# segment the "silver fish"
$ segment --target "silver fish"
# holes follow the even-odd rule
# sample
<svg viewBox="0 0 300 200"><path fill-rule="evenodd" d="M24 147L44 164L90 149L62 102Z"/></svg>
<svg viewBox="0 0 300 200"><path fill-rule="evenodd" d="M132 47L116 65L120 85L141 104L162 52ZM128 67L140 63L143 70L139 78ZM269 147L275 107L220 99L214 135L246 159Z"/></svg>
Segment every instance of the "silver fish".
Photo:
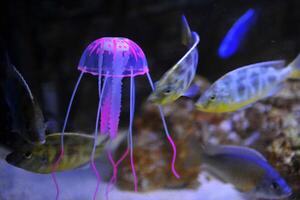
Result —
<svg viewBox="0 0 300 200"><path fill-rule="evenodd" d="M194 78L196 72L198 61L198 51L196 47L200 40L198 34L195 32L191 32L190 28L185 17L182 15L182 40L183 44L187 46L189 49L185 55L169 70L165 73L162 77L155 85L155 89L153 93L149 96L148 100L153 103L163 105L174 101L181 96L183 96L190 86Z"/></svg>
<svg viewBox="0 0 300 200"><path fill-rule="evenodd" d="M247 195L258 198L271 199L279 199L288 197L292 194L292 190L285 181L273 167L268 162L264 156L254 149L239 146L223 145L218 146L208 145L202 148L201 158L203 165L203 170L207 171L217 178L225 182L227 182L235 186L235 188Z"/></svg>
<svg viewBox="0 0 300 200"><path fill-rule="evenodd" d="M219 79L208 88L198 100L196 103L196 108L201 111L208 112L214 112L218 113L235 111L246 107L259 100L273 95L283 88L285 80L291 78L300 78L300 53L295 60L286 67L285 67L285 62L282 60L263 62L242 67L232 71L226 74Z"/></svg>

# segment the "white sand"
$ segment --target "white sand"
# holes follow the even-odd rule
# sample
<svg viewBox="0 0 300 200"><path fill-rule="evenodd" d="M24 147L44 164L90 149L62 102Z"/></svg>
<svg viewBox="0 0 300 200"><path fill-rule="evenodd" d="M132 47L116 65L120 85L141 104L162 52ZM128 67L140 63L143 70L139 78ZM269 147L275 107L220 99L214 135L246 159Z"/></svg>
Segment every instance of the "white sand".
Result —
<svg viewBox="0 0 300 200"><path fill-rule="evenodd" d="M41 175L32 173L10 166L4 161L0 159L0 200L51 200L55 199L55 195L56 193L54 185L50 175ZM205 174L203 174L198 177L202 185L196 190L189 190L185 189L179 190L160 190L144 193L140 193L121 191L117 188L113 188L110 193L109 198L111 200L243 200L237 191L230 185L222 183L214 179L208 181ZM96 181L94 175L90 169L78 169L69 172L59 173L57 175L61 190L61 200L88 200L92 198L95 188ZM105 199L104 191L106 190L106 184L102 183L100 186L100 190L96 199Z"/></svg>

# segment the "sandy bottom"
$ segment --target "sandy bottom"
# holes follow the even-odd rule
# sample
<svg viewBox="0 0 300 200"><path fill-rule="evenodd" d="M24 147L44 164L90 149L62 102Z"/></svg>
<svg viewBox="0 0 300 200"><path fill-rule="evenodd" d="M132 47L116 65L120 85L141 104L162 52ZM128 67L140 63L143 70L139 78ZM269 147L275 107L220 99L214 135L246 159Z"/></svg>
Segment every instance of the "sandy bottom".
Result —
<svg viewBox="0 0 300 200"><path fill-rule="evenodd" d="M14 167L9 165L4 161L0 159L0 200L42 200L51 200L55 199L56 190L50 175L43 175L31 173ZM223 183L215 179L207 179L208 174L200 174L199 179L201 185L198 189L192 190L183 189L181 190L160 190L144 193L139 193L122 191L117 188L113 187L109 195L109 200L184 200L222 200L226 199L231 200L244 200L241 196L231 185ZM61 173L57 173L57 177L61 190L60 200L88 200L93 198L96 182L93 172L89 169L77 169L67 172ZM105 199L106 183L101 183L97 199Z"/></svg>

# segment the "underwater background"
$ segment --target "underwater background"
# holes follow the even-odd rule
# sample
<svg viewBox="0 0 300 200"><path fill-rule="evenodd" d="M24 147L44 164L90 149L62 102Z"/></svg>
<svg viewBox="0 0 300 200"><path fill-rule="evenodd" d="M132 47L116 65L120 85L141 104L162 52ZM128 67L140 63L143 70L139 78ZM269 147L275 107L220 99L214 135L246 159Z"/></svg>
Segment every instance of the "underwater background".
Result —
<svg viewBox="0 0 300 200"><path fill-rule="evenodd" d="M159 80L163 73L173 66L185 52L181 42L180 22L182 13L188 19L190 27L200 35L197 83L201 88L197 97L212 83L226 73L238 67L263 61L283 59L290 63L300 51L300 0L260 0L255 1L223 0L162 0L158 1L118 0L100 1L92 0L70 1L26 1L8 0L1 7L1 54L8 53L12 62L24 76L41 107L46 121L50 123L48 132L60 132L73 88L79 74L77 67L82 52L91 41L103 37L124 37L134 40L143 50L147 58L150 73L154 81ZM244 199L231 185L222 183L215 178L207 178L205 173L201 173L198 155L203 140L208 140L218 144L230 144L250 146L261 152L275 169L285 178L294 191L294 199L300 199L300 81L289 81L287 87L273 97L255 103L252 107L232 113L219 114L203 113L194 109L193 104L197 98L190 99L184 97L164 107L168 125L177 146L177 156L176 167L182 178L177 180L170 172L171 149L163 134L159 114L152 105L145 101L152 91L145 77L136 77L136 113L134 125L134 141L136 168L139 180L139 191L144 193L134 193L128 159L120 167L116 187L111 192L110 199L171 199L190 199L221 200L226 198L235 200ZM37 175L11 166L5 162L5 151L1 149L0 174L0 200L27 199L55 199L55 188L50 175ZM67 130L93 134L98 102L97 79L87 75L80 86L72 110ZM62 199L92 199L96 179L88 167L57 174L61 182ZM235 21L250 8L255 9L258 16L243 40L237 52L229 58L223 59L218 56L218 49L224 37ZM123 92L122 113L120 123L120 131L126 130L129 119L129 92ZM107 181L112 172L105 158L100 158L97 165ZM7 131L5 116L1 116L0 132ZM125 142L116 151L116 155L121 155L125 147ZM124 80L124 91L129 91L129 80ZM7 148L6 138L1 138L1 145ZM97 198L104 199L102 190Z"/></svg>

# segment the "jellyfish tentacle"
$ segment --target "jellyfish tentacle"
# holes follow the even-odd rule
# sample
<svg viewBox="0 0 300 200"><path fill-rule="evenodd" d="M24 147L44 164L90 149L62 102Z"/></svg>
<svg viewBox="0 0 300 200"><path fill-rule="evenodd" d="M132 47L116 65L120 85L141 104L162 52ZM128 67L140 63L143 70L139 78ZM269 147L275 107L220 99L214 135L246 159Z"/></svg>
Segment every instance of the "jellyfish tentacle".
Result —
<svg viewBox="0 0 300 200"><path fill-rule="evenodd" d="M64 134L69 116L70 112L73 102L74 98L78 88L80 82L83 76L84 72L81 72L77 81L71 97L67 110L61 134L61 143L60 152L57 159L53 165L51 171L51 176L55 185L56 191L56 200L58 200L59 199L60 191L59 187L55 173L56 170L58 165L61 161L63 157L64 153Z"/></svg>
<svg viewBox="0 0 300 200"><path fill-rule="evenodd" d="M115 183L117 180L117 173L119 164L126 158L129 152L129 149L127 148L123 155L122 154L121 158L116 162L115 163L112 157L111 152L108 152L108 158L111 163L113 167L113 175L110 180L107 186L106 195L106 199L108 200L108 196L110 189L111 185L115 184Z"/></svg>
<svg viewBox="0 0 300 200"><path fill-rule="evenodd" d="M177 154L176 145L171 136L168 130L168 129L164 115L163 111L161 106L158 106L158 107L163 124L164 129L168 140L172 148L173 152L172 158L171 167L172 172L176 178L180 178L180 176L176 170L175 166L176 158ZM153 82L149 73L147 73L147 77L151 87L154 92L155 88Z"/></svg>
<svg viewBox="0 0 300 200"><path fill-rule="evenodd" d="M135 107L135 87L134 76L131 76L130 81L130 119L129 126L128 143L130 151L130 160L132 171L133 176L134 180L134 188L135 192L137 192L138 186L138 181L136 173L134 164L133 151L133 147L132 130L133 122Z"/></svg>
<svg viewBox="0 0 300 200"><path fill-rule="evenodd" d="M111 177L106 189L106 200L110 199L108 197L108 196L110 189L111 185L113 184L116 179L117 168L116 164L113 159L112 156L112 154L110 150L108 150L107 155L108 158L113 168L113 173L112 177Z"/></svg>
<svg viewBox="0 0 300 200"><path fill-rule="evenodd" d="M98 130L100 114L101 107L102 103L103 95L106 85L107 81L107 76L104 80L102 91L101 90L101 75L99 75L98 82L99 97L99 101L97 113L95 128L94 137L94 143L91 156L91 167L96 175L97 179L96 189L94 194L93 199L96 200L97 193L98 191L101 178L99 173L95 165L95 154L98 138Z"/></svg>
<svg viewBox="0 0 300 200"><path fill-rule="evenodd" d="M97 113L95 125L94 140L93 148L92 150L90 162L91 163L91 167L93 170L97 178L96 190L95 190L94 194L93 199L96 200L97 193L98 191L101 178L99 172L96 167L95 164L95 154L98 138L98 133L100 114L102 104L103 96L103 95L105 92L107 81L108 77L106 76L104 80L103 87L101 90L101 75L103 58L104 57L100 56L98 62L98 93L99 99Z"/></svg>

